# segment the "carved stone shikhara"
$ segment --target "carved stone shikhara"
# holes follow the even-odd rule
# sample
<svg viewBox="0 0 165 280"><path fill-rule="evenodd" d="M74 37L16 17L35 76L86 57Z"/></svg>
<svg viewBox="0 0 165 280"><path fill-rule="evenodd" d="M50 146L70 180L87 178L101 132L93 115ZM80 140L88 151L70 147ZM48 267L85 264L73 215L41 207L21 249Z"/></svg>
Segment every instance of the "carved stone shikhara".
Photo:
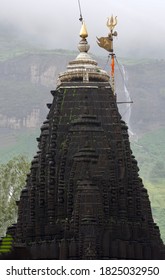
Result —
<svg viewBox="0 0 165 280"><path fill-rule="evenodd" d="M97 65L85 52L82 47L77 60L69 64L68 71L59 76L59 84L56 90L51 92L53 96L53 103L48 105L49 111L46 121L42 124L40 137L37 138L39 151L32 161L30 173L27 177L26 186L22 191L18 205L18 218L17 223L8 229L7 233L13 235L13 251L9 254L3 254L0 258L17 259L153 259L165 259L165 247L161 239L158 226L153 222L149 197L138 174L138 168L137 163L131 151L127 127L119 114L115 96L108 81L108 76L105 71L99 70ZM85 79L84 74L91 79Z"/></svg>

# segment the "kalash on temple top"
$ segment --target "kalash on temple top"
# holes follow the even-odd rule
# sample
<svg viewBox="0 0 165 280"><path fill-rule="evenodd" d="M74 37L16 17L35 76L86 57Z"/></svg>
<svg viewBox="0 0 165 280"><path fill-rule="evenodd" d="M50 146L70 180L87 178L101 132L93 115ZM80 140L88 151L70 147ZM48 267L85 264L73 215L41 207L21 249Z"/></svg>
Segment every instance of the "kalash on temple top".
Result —
<svg viewBox="0 0 165 280"><path fill-rule="evenodd" d="M60 73L58 79L57 84L59 87L62 83L69 82L81 82L85 83L90 82L110 82L110 77L107 72L103 70L99 67L98 66L97 62L90 56L88 52L90 48L90 46L87 41L88 34L86 26L84 21L82 19L82 26L80 32L81 41L79 43L78 48L80 52L76 58L76 59L70 62L69 63L67 67L67 71ZM105 37L97 38L98 42L97 41L98 45L106 50L110 53L113 60L111 64L112 68L112 72L111 73L113 77L114 69L113 44L113 36L117 36L117 32L113 32L114 28L115 27L117 23L117 19L112 16L109 19L108 17L107 26L110 30L110 32L107 37Z"/></svg>

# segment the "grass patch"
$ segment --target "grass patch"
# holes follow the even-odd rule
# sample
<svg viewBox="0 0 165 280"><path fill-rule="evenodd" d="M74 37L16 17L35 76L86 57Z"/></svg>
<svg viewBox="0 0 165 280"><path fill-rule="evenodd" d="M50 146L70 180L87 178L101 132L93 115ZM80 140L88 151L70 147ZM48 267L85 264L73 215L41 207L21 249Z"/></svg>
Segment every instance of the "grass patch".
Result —
<svg viewBox="0 0 165 280"><path fill-rule="evenodd" d="M30 161L35 154L36 154L37 150L38 150L37 145L36 137L39 136L39 129L25 129L20 131L15 130L14 134L12 136L12 143L11 145L11 140L6 137L4 145L3 146L1 142L0 153L0 163L5 163L9 161L12 158L21 154L27 156Z"/></svg>

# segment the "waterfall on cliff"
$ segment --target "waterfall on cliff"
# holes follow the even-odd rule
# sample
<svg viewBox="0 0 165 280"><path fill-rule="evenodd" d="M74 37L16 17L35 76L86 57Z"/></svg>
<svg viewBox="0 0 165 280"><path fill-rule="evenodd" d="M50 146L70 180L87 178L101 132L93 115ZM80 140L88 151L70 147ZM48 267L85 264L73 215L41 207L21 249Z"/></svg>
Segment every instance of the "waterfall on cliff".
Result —
<svg viewBox="0 0 165 280"><path fill-rule="evenodd" d="M126 102L130 102L132 101L131 99L130 92L129 92L127 87L126 84L128 81L128 76L126 71L124 65L121 65L122 69L122 73L124 85L123 84L125 96L126 100ZM131 127L130 123L131 115L131 103L126 103L126 110L123 116L126 123L127 123L128 127L128 131L130 135L131 136L135 135L134 134Z"/></svg>

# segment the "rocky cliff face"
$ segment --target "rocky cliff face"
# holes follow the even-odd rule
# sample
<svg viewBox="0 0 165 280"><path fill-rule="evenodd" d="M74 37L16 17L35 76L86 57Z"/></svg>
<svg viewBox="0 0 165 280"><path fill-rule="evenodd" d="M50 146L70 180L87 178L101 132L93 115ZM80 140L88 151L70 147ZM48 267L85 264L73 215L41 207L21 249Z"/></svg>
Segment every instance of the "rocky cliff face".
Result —
<svg viewBox="0 0 165 280"><path fill-rule="evenodd" d="M49 67L44 70L46 71L41 72L40 70L40 66L37 64L32 64L30 68L30 81L34 84L40 84L45 86L48 87L52 86L53 88L55 85L55 81L57 77L57 67L52 65L48 66Z"/></svg>
<svg viewBox="0 0 165 280"><path fill-rule="evenodd" d="M43 85L48 87L53 86L55 86L55 83L59 72L63 71L66 67L69 61L70 60L74 58L75 56L76 55L72 56L65 54L59 54L53 53L55 54L44 53L46 54L27 54L19 56L9 60L0 62L0 75L1 79L21 81L28 81L37 84Z"/></svg>
<svg viewBox="0 0 165 280"><path fill-rule="evenodd" d="M45 104L50 100L51 96L49 95L49 91L55 88L57 79L58 73L62 71L66 66L70 57L65 55L51 54L39 55L41 54L29 54L21 56L8 60L0 62L0 84L1 88L0 97L1 101L0 108L0 127L5 127L15 129L20 129L25 127L30 128L38 127L39 125L45 117L47 112Z"/></svg>
<svg viewBox="0 0 165 280"><path fill-rule="evenodd" d="M3 128L19 129L24 128L35 128L39 126L40 122L40 109L33 109L31 113L26 116L22 119L14 117L9 117L6 115L4 115L0 114L0 127Z"/></svg>

